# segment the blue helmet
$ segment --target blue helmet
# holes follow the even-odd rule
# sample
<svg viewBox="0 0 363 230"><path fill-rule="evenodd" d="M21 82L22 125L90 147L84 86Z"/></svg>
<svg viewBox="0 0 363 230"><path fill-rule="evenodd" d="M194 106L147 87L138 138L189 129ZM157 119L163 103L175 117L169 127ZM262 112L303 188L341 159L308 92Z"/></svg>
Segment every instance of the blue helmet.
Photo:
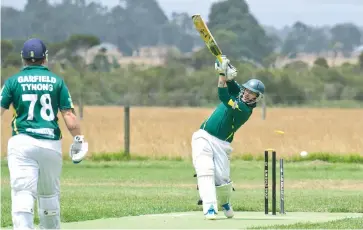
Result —
<svg viewBox="0 0 363 230"><path fill-rule="evenodd" d="M240 97L242 101L243 100L243 96L245 89L249 89L248 90L253 92L257 95L256 99L255 99L251 101L243 101L248 104L253 104L259 101L263 98L265 91L265 87L261 80L255 79L250 79L242 85L242 89L240 93Z"/></svg>
<svg viewBox="0 0 363 230"><path fill-rule="evenodd" d="M48 58L47 57L47 55L48 51L44 43L40 39L32 38L34 39L30 39L25 42L21 51L21 57L26 60L33 62Z"/></svg>

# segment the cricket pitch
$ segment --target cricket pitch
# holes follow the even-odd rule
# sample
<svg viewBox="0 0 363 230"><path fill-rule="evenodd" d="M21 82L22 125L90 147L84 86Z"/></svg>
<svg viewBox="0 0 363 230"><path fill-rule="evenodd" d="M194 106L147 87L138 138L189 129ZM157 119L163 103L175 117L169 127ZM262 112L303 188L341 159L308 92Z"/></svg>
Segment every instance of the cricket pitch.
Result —
<svg viewBox="0 0 363 230"><path fill-rule="evenodd" d="M309 222L313 223L330 221L347 218L363 217L363 213L332 213L310 212L294 212L283 215L278 214L274 216L270 214L266 215L262 212L235 212L234 218L230 219L225 218L221 211L217 220L204 220L203 217L202 212L182 212L180 213L156 214L148 215L132 216L117 218L100 219L80 222L63 223L61 227L64 229L116 229L151 229L206 229L243 229L253 227L271 226L272 225L293 224L301 222Z"/></svg>

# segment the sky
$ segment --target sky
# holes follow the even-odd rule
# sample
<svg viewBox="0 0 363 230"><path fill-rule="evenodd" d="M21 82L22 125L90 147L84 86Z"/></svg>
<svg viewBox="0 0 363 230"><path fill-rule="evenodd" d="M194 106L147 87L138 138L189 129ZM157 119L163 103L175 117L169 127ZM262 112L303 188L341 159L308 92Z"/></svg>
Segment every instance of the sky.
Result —
<svg viewBox="0 0 363 230"><path fill-rule="evenodd" d="M272 0L245 0L249 4L250 10L260 23L267 26L273 26L277 28L281 28L287 25L291 25L298 20L306 24L319 26L326 25L333 25L339 23L351 22L362 27L363 25L363 0ZM157 0L159 4L166 14L170 16L172 12L186 12L191 15L195 13L199 13L207 20L210 8L213 3L222 0ZM2 5L14 7L18 9L22 9L27 1L28 0L1 0ZM103 5L110 7L117 5L120 0L102 0ZM59 2L62 0L47 0L51 2ZM97 0L95 1L100 2L101 0Z"/></svg>

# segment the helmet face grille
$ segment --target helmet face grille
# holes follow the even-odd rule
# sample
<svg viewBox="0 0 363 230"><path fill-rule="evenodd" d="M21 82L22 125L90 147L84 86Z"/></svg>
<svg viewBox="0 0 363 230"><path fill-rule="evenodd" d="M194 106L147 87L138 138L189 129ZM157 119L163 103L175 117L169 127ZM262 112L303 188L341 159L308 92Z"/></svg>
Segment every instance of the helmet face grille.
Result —
<svg viewBox="0 0 363 230"><path fill-rule="evenodd" d="M256 79L251 79L242 85L241 90L238 96L240 100L247 104L254 104L258 102L263 98L265 90L265 88L264 84L260 81ZM244 101L243 98L244 93L246 89L247 89L257 94L257 98L251 101Z"/></svg>

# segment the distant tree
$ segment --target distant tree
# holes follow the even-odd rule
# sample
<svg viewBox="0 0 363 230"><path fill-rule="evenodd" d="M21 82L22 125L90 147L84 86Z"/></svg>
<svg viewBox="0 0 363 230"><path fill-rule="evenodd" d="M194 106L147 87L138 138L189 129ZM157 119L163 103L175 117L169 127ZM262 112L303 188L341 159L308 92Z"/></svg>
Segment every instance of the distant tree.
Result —
<svg viewBox="0 0 363 230"><path fill-rule="evenodd" d="M354 47L360 45L361 43L362 35L358 27L353 24L349 23L344 23L342 24L338 24L333 27L330 31L332 36L331 41L334 43L338 43L338 42L342 44L342 51L345 56L350 56L351 52L353 51Z"/></svg>
<svg viewBox="0 0 363 230"><path fill-rule="evenodd" d="M81 49L87 49L93 46L101 44L100 43L100 39L97 37L92 35L84 34L72 34L68 39L66 43L67 49L70 51L77 51Z"/></svg>
<svg viewBox="0 0 363 230"><path fill-rule="evenodd" d="M113 64L108 61L107 53L107 49L103 47L101 48L100 48L98 52L95 56L92 63L91 64L91 70L99 72L110 72Z"/></svg>
<svg viewBox="0 0 363 230"><path fill-rule="evenodd" d="M220 29L216 31L213 34L215 38L223 52L227 54L231 58L238 58L241 54L242 48L243 47L239 45L238 36L235 32L228 30Z"/></svg>
<svg viewBox="0 0 363 230"><path fill-rule="evenodd" d="M77 88L78 88L78 94L79 114L80 118L83 118L83 108L84 104L83 102L84 94L88 92L85 89L84 81L85 79L85 75L89 66L88 67L87 60L87 55L88 57L87 51L92 47L100 44L100 39L92 35L84 34L75 34L71 35L65 43L65 47L60 54L61 55L56 58L66 60L66 65L71 67L78 72L79 76L80 84Z"/></svg>
<svg viewBox="0 0 363 230"><path fill-rule="evenodd" d="M53 56L55 55L60 51L65 48L66 48L66 42L58 42L54 43L50 43L47 45L48 51L48 55L52 57Z"/></svg>
<svg viewBox="0 0 363 230"><path fill-rule="evenodd" d="M179 19L181 19L180 23L176 23L168 18L156 0L120 0L116 6L109 8L102 4L106 1L99 1L99 2L83 0L62 0L57 2L57 4L50 4L50 0L28 0L23 10L17 10L10 7L1 7L2 18L7 18L2 23L2 39L26 39L32 36L41 38L45 41L53 43L59 43L65 40L72 34L91 34L99 38L103 41L115 44L125 55L132 55L133 51L143 46L168 45L176 46L181 50L185 52L190 52L198 39L195 35L191 33L193 28L190 18L187 14L181 13Z"/></svg>
<svg viewBox="0 0 363 230"><path fill-rule="evenodd" d="M340 42L337 42L331 41L330 46L330 48L333 52L333 62L332 60L333 64L332 62L333 67L335 65L335 61L338 55L338 53L342 52L343 46L344 45Z"/></svg>
<svg viewBox="0 0 363 230"><path fill-rule="evenodd" d="M1 40L1 62L3 63L4 61L7 57L14 49L14 44L13 46L12 41L6 40Z"/></svg>
<svg viewBox="0 0 363 230"><path fill-rule="evenodd" d="M318 55L322 52L329 50L329 39L327 35L323 29L316 28L312 28L311 27L310 32L304 47L304 52L308 53L312 53Z"/></svg>
<svg viewBox="0 0 363 230"><path fill-rule="evenodd" d="M220 30L229 31L237 35L237 40L234 49L237 51L239 59L244 57L250 59L260 62L274 50L272 39L268 37L264 30L253 15L251 13L247 4L244 0L228 0L215 3L212 5L210 15L209 13L208 26L213 34ZM227 12L228 17L225 16Z"/></svg>
<svg viewBox="0 0 363 230"><path fill-rule="evenodd" d="M324 28L315 28L298 21L293 25L291 30L288 34L283 44L282 49L282 53L285 55L293 54L302 52L307 53L311 53L318 54L329 49L329 40L327 32Z"/></svg>
<svg viewBox="0 0 363 230"><path fill-rule="evenodd" d="M283 43L281 53L286 56L290 58L294 58L296 54L304 51L305 47L306 44L309 38L311 30L311 28L305 24L301 22L297 21L293 26L291 30L288 34L287 37Z"/></svg>
<svg viewBox="0 0 363 230"><path fill-rule="evenodd" d="M326 59L322 57L317 58L314 62L314 65L320 66L322 67L329 68L329 66Z"/></svg>
<svg viewBox="0 0 363 230"><path fill-rule="evenodd" d="M360 69L363 71L363 52L361 52L358 58L358 61Z"/></svg>
<svg viewBox="0 0 363 230"><path fill-rule="evenodd" d="M283 67L286 69L290 69L297 70L305 69L309 68L309 65L308 64L304 62L299 60L300 61L295 61L287 64Z"/></svg>
<svg viewBox="0 0 363 230"><path fill-rule="evenodd" d="M23 63L22 62L21 58L19 54L14 52L12 52L8 54L4 61L3 65L4 67L9 66L13 66L19 68L21 67Z"/></svg>

